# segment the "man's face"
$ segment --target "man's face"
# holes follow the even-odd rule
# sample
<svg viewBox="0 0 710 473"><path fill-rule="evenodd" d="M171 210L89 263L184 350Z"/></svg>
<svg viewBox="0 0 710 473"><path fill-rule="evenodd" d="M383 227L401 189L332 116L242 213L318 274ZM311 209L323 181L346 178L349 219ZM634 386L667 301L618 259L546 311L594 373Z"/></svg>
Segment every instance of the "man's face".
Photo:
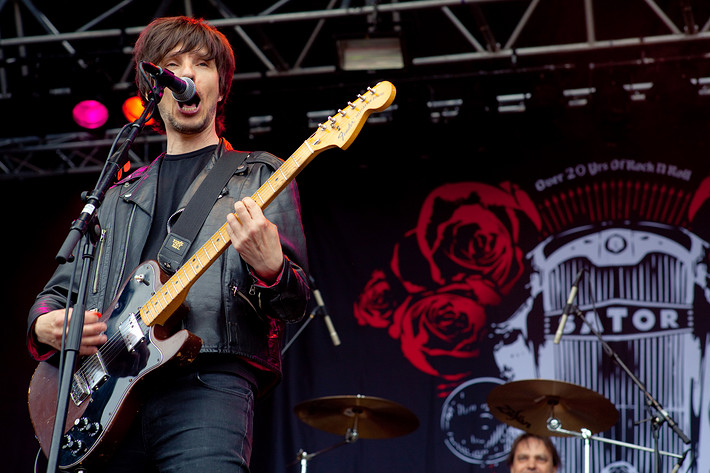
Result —
<svg viewBox="0 0 710 473"><path fill-rule="evenodd" d="M511 473L527 473L531 472L542 473L556 473L557 469L553 464L552 454L541 440L534 438L529 438L520 442L517 447L514 456L513 462L510 469Z"/></svg>
<svg viewBox="0 0 710 473"><path fill-rule="evenodd" d="M195 98L183 103L176 101L168 89L166 89L158 107L166 129L169 135L173 132L190 135L214 130L217 105L223 98L219 90L219 74L214 60L206 60L202 50L184 52L180 53L181 45L175 48L161 61L160 66L170 71L178 77L188 77L194 81L196 88Z"/></svg>

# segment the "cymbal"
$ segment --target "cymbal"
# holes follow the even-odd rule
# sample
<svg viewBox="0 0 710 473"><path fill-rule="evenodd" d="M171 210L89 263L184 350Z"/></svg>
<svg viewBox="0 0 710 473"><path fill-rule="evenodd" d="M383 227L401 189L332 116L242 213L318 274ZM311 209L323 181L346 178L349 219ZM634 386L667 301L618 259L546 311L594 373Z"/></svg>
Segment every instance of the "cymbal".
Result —
<svg viewBox="0 0 710 473"><path fill-rule="evenodd" d="M373 439L396 437L410 433L417 429L419 425L419 419L409 409L397 403L381 398L359 395L351 395L323 397L305 401L295 406L294 410L300 420L313 427L333 434L346 435L348 431L357 430L358 437Z"/></svg>
<svg viewBox="0 0 710 473"><path fill-rule="evenodd" d="M561 381L540 379L531 379L510 382L496 387L490 391L487 401L492 414L500 421L527 432L542 436L567 436L547 429L547 420L552 417L560 421L562 429L577 432L584 428L596 433L606 430L617 422L619 415L617 410L610 401L600 394L578 385Z"/></svg>

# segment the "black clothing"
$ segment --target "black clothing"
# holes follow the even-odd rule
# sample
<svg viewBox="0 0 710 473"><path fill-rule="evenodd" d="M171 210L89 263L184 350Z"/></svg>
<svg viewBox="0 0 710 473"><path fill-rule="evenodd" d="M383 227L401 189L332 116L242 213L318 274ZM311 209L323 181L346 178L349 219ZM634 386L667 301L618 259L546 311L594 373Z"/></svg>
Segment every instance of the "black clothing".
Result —
<svg viewBox="0 0 710 473"><path fill-rule="evenodd" d="M279 381L281 373L281 346L285 322L299 321L306 313L310 290L302 267L306 261L306 245L300 218L300 203L294 180L264 211L266 218L278 227L285 256L283 270L275 284L268 286L257 279L231 246L195 281L184 303L188 310L181 322L182 326L202 339L201 354L218 354L239 357L253 367L262 393ZM93 290L88 292L86 306L105 312L123 282L140 262L156 211L160 157L150 165L140 169L110 189L99 211L99 220L105 235L99 243L98 255L91 268ZM246 196L252 196L282 162L266 152L251 152L245 163L246 169L232 177L207 217L190 250L194 252L207 242L225 223L227 214L234 211L234 202ZM64 306L71 265L63 265L57 270L38 297L30 312L28 320L28 336L32 337L34 320L42 314ZM201 170L179 203L179 208L184 206L224 150L223 140L205 169ZM39 354L48 357L49 347L38 345Z"/></svg>
<svg viewBox="0 0 710 473"><path fill-rule="evenodd" d="M156 260L158 252L168 232L167 228L169 219L173 225L176 218L180 202L188 188L197 176L211 160L218 145L214 145L193 152L176 155L166 154L159 162L158 190L155 211L146 245L143 250L141 261Z"/></svg>

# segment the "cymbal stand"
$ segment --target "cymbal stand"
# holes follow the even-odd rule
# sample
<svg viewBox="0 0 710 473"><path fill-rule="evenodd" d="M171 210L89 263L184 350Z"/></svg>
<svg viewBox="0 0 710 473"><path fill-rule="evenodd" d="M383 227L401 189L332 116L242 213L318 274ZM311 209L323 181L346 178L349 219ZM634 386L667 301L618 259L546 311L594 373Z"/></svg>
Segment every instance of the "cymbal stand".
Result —
<svg viewBox="0 0 710 473"><path fill-rule="evenodd" d="M663 422L667 423L672 430L685 444L690 444L691 440L680 428L670 415L646 388L644 384L640 381L603 338L596 328L589 322L579 308L575 306L572 314L577 316L590 330L600 342L604 351L627 375L643 394L646 399L646 406L651 415L654 441L655 449L650 450L654 453L654 464L653 473L660 473L660 457L661 453L658 448L658 430ZM684 456L678 456L679 459Z"/></svg>
<svg viewBox="0 0 710 473"><path fill-rule="evenodd" d="M649 449L630 444L623 445L630 447L652 452L654 454L653 459L653 473L660 473L661 455L669 455L677 458L684 459L686 455L680 455L675 453L661 452L658 447L658 436L661 425L664 421L671 429L686 445L690 443L690 438L685 434L659 402L654 398L641 381L621 359L618 354L614 351L604 339L599 332L587 319L579 308L576 305L571 315L576 315L589 329L600 342L605 353L620 367L643 394L646 399L646 408L650 411L653 433L654 445L654 449ZM606 439L602 441L610 443L617 442Z"/></svg>
<svg viewBox="0 0 710 473"><path fill-rule="evenodd" d="M662 451L655 448L650 448L606 438L594 436L590 430L583 428L579 432L566 430L562 426L560 421L554 417L550 417L547 422L548 429L553 432L581 438L584 442L584 473L590 473L590 446L591 440L639 450L651 453L657 453L661 455L672 457L681 460L685 458L685 455Z"/></svg>
<svg viewBox="0 0 710 473"><path fill-rule="evenodd" d="M344 440L324 449L310 454L301 448L297 454L297 462L301 465L300 473L307 473L307 465L310 460L321 454L332 450L338 447L356 442L359 438L359 434L357 429L358 417L354 417L353 427L347 429ZM292 465L296 463L291 463Z"/></svg>

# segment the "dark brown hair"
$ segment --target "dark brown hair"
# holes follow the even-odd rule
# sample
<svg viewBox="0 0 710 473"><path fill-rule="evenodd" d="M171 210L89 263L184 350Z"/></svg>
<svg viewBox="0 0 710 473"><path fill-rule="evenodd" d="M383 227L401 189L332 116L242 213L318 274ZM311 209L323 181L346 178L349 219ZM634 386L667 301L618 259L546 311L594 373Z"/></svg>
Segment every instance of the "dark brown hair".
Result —
<svg viewBox="0 0 710 473"><path fill-rule="evenodd" d="M218 104L216 122L217 133L221 134L224 130L224 107L231 88L235 67L235 60L233 50L226 37L214 27L203 20L182 16L159 18L151 22L141 33L134 47L133 56L136 66L136 83L139 89L141 97L144 101L150 92L151 88L142 75L139 66L140 62L145 61L158 65L174 48L181 46L181 52L189 52L203 49L205 53L205 60L214 60L219 74L219 87L223 100ZM154 114L157 124L156 128L164 133L164 126L159 119L158 114Z"/></svg>
<svg viewBox="0 0 710 473"><path fill-rule="evenodd" d="M517 448L521 442L525 442L531 439L536 439L541 440L552 457L553 466L558 467L560 464L560 457L556 448L549 437L544 437L529 433L524 433L515 439L506 461L509 468L513 464Z"/></svg>

